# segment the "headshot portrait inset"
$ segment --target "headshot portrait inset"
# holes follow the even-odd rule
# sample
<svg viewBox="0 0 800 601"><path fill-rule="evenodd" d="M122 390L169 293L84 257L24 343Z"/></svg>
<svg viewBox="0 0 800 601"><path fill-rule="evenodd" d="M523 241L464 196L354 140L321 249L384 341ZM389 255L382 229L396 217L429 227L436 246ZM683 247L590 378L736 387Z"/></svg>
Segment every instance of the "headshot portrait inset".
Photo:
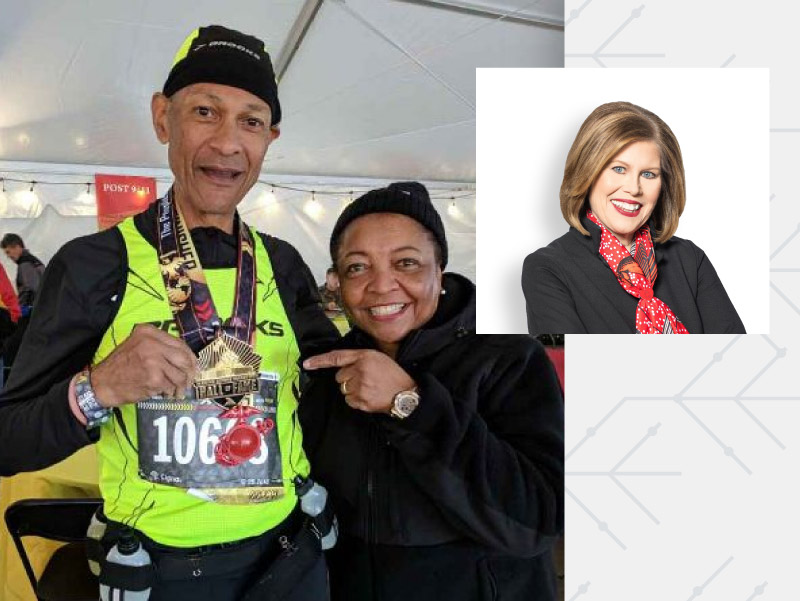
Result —
<svg viewBox="0 0 800 601"><path fill-rule="evenodd" d="M745 135L732 143L743 151L731 161L729 141L714 137L715 129L724 125L724 116L710 112L702 103L675 108L671 92L654 105L630 101L618 92L608 92L588 82L589 98L617 98L596 104L585 113L576 135L564 130L559 136L572 140L562 165L557 207L562 221L554 227L541 228L542 219L552 216L537 210L530 222L540 221L537 237L524 234L524 218L507 219L525 203L519 192L500 194L498 168L484 170L480 94L479 98L478 257L479 289L495 291L521 285L525 308L515 313L514 330L505 329L497 317L511 312L509 305L486 312L496 317L487 329L479 296L479 331L526 331L535 335L550 333L741 334L749 331L742 316L768 297L766 280L761 292L755 286L767 271L752 260L766 254L766 223L761 230L759 221L767 211L767 195L744 197L761 177L766 185L768 170L761 173L741 169L740 164L754 165L769 158L765 146L743 144L759 133L750 116L726 123L733 133L742 125ZM554 169L537 160L527 174L547 181L552 190ZM679 83L684 69L669 74L661 84ZM615 74L639 81L639 70L618 70ZM483 220L488 215L506 215L505 231L498 230L498 219ZM686 128L692 122L709 124L705 139L701 130ZM552 150L545 140L528 138L529 146L541 145ZM679 230L686 212L693 227ZM529 202L541 210L545 202L532 196ZM752 276L749 288L742 288L742 276ZM517 70L522 79L539 70ZM515 268L516 283L503 276ZM705 209L688 212L687 208L703 204ZM630 96L646 100L653 92ZM668 122L669 115L676 117L674 130ZM500 163L503 151L495 154L494 163ZM484 287L484 274L489 274L489 285ZM645 88L651 75L640 79ZM568 106L571 120L577 110ZM717 261L724 263L724 270L716 269ZM703 252L709 242L714 252ZM767 140L768 128L765 122L763 137ZM500 202L510 210L497 210ZM541 168L547 176L535 175ZM483 173L490 174L484 186ZM730 195L724 187L733 185Z"/></svg>
<svg viewBox="0 0 800 601"><path fill-rule="evenodd" d="M571 227L568 233L525 258L521 283L526 297L529 330L534 333L554 332L575 333L625 333L634 325L636 333L745 333L744 327L715 270L701 249L689 241L673 236L686 201L684 169L680 147L671 129L656 114L629 102L612 102L597 107L582 125L568 155L560 195L561 212ZM615 279L607 277L609 268ZM654 252L658 245L658 262Z"/></svg>

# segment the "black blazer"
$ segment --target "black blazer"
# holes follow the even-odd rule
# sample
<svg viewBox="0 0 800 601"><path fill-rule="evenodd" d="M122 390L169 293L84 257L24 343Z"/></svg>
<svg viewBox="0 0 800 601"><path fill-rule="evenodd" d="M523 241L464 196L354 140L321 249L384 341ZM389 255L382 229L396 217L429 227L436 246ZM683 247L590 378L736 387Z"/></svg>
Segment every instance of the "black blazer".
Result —
<svg viewBox="0 0 800 601"><path fill-rule="evenodd" d="M573 227L563 236L528 256L523 264L522 285L527 304L528 329L531 334L554 333L636 333L635 314L638 299L625 291L599 252L601 233L600 227L583 217L582 223L592 236L587 238ZM658 273L653 293L670 307L690 333L745 333L745 329L714 268L702 250L688 240L674 237L662 244L654 244Z"/></svg>

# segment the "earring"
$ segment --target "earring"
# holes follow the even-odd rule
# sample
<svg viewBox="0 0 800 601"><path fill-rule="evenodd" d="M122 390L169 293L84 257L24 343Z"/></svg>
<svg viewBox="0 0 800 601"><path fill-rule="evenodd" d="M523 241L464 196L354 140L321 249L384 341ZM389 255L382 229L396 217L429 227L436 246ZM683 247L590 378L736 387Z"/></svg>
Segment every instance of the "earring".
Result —
<svg viewBox="0 0 800 601"><path fill-rule="evenodd" d="M446 290L442 288L440 291L440 295L444 296L445 294L446 296Z"/></svg>

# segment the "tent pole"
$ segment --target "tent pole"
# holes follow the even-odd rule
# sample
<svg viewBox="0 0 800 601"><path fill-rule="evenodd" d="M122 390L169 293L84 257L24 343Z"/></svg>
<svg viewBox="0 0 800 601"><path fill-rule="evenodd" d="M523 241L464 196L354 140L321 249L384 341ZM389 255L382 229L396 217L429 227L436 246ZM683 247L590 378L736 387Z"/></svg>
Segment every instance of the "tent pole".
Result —
<svg viewBox="0 0 800 601"><path fill-rule="evenodd" d="M283 77L301 44L310 26L318 12L323 0L306 0L295 22L290 30L285 42L278 54L275 64L276 81L280 82Z"/></svg>
<svg viewBox="0 0 800 601"><path fill-rule="evenodd" d="M529 25L542 26L563 31L565 25L563 19L539 15L525 14L519 8L517 11L504 9L474 2L469 2L461 0L395 0L413 4L424 5L449 10L517 22Z"/></svg>

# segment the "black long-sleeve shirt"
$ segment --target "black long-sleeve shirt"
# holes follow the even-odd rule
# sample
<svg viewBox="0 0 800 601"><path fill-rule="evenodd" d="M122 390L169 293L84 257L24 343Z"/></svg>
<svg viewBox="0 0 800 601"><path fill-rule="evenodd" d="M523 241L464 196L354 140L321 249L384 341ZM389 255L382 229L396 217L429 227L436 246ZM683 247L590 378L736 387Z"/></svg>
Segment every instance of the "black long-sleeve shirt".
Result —
<svg viewBox="0 0 800 601"><path fill-rule="evenodd" d="M117 314L126 286L128 263L124 241L117 228L68 241L54 256L45 272L30 325L19 351L7 385L0 397L0 476L39 469L60 461L95 439L73 415L68 402L69 383L73 375L89 364L105 333ZM303 356L307 356L325 348L338 338L338 333L319 307L319 298L313 277L297 251L288 243L269 235L260 234L270 257L277 286ZM229 268L237 264L237 236L212 228L201 227L190 230L203 269ZM134 220L139 233L150 243L155 244L155 203ZM159 287L164 285L161 281L141 284Z"/></svg>

